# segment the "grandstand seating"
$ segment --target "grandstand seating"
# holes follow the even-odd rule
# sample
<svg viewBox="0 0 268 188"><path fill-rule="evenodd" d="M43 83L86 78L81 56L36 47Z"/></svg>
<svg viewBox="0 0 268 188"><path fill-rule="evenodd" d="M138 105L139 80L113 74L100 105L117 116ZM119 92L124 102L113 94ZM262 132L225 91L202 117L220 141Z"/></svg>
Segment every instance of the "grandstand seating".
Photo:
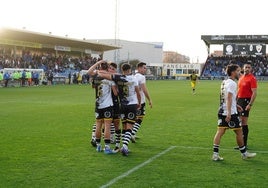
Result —
<svg viewBox="0 0 268 188"><path fill-rule="evenodd" d="M63 77L67 78L69 73L72 75L82 70L86 70L100 59L95 57L88 56L82 57L73 56L68 53L61 53L56 55L54 51L42 51L33 49L29 50L21 50L19 54L14 55L11 49L5 48L0 47L0 69L9 68L17 68L38 69L42 69L46 72L52 71L56 76ZM225 77L225 68L228 64L233 63L237 64L241 66L246 62L251 62L253 69L253 74L256 76L268 76L268 63L267 56L209 56L207 59L204 67L201 74L201 77Z"/></svg>
<svg viewBox="0 0 268 188"><path fill-rule="evenodd" d="M225 72L224 70L227 65L231 63L238 64L239 66L243 66L243 64L247 62L251 62L253 69L253 74L256 76L268 76L268 65L267 56L221 56L213 57L215 56L212 56L208 57L202 72L202 76L207 77L220 77L225 76Z"/></svg>
<svg viewBox="0 0 268 188"><path fill-rule="evenodd" d="M38 69L42 69L46 72L51 71L58 75L67 77L70 72L73 74L74 72L78 72L82 70L86 70L95 63L100 59L98 58L89 56L81 57L73 57L69 54L65 54L63 53L56 56L54 52L48 52L33 50L27 50L21 51L21 55L12 55L11 49L5 49L0 47L0 69L9 68L21 68Z"/></svg>

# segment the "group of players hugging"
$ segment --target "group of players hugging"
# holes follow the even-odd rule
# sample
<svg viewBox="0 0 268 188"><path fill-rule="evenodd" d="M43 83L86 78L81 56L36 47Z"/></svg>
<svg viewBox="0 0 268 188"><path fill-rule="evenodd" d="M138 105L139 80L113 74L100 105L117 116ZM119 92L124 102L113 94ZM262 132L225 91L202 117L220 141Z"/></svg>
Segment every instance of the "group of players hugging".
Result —
<svg viewBox="0 0 268 188"><path fill-rule="evenodd" d="M128 156L129 152L128 146L131 141L136 143L136 134L140 127L145 113L145 103L147 98L150 107L152 107L152 102L147 88L145 75L146 71L146 63L140 61L137 65L137 68L134 75L132 71L130 64L122 64L121 69L122 74L117 74L117 64L112 62L108 64L105 60L100 60L88 69L88 73L92 78L92 85L95 90L96 101L95 106L95 113L96 121L92 129L91 145L95 147L97 152L103 152L106 154L114 154L120 152L125 156ZM101 138L104 138L104 147L102 150ZM110 144L115 142L115 147L113 150L110 145ZM122 130L120 124L120 120L122 124Z"/></svg>

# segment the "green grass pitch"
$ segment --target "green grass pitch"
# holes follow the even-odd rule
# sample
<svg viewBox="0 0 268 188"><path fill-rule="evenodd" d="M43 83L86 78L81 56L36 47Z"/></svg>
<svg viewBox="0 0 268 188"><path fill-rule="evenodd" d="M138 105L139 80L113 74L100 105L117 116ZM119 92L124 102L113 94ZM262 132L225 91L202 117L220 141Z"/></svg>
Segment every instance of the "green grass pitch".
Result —
<svg viewBox="0 0 268 188"><path fill-rule="evenodd" d="M91 131L94 120L94 90L88 85L61 85L24 88L0 88L0 187L119 187L141 188L160 187L268 187L268 137L268 82L259 82L258 95L250 115L249 126L250 130L249 137L249 145L250 151L258 152L256 158L243 161L238 151L232 150L236 143L233 131L228 131L223 137L220 151L225 160L221 162L215 162L211 161L213 137L216 131L220 81L200 81L197 85L197 95L192 95L189 81L148 81L147 83L153 102L152 110L147 105L146 116L138 134L139 138L135 144L130 143L131 154L126 158L120 154L108 155L97 153L90 143Z"/></svg>

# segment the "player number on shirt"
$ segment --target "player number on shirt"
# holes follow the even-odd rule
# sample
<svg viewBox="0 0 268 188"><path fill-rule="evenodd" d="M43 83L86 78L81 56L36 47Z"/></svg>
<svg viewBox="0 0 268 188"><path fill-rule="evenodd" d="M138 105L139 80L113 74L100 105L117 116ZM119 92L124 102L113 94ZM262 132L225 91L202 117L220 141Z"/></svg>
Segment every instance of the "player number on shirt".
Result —
<svg viewBox="0 0 268 188"><path fill-rule="evenodd" d="M125 85L124 87L123 85L123 91L124 97L128 97L129 95L129 87Z"/></svg>
<svg viewBox="0 0 268 188"><path fill-rule="evenodd" d="M97 97L101 97L103 93L102 89L102 85L99 85L98 88Z"/></svg>

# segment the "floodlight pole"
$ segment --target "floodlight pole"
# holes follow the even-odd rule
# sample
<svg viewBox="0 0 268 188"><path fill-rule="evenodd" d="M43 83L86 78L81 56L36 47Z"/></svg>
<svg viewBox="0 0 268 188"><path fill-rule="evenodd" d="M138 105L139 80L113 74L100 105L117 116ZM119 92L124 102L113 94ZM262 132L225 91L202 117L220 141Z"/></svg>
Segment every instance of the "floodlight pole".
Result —
<svg viewBox="0 0 268 188"><path fill-rule="evenodd" d="M115 28L114 33L114 44L117 46L119 46L118 38L119 32L119 25L118 21L119 22L118 18L119 6L119 0L115 0L115 26L114 30ZM119 63L119 50L117 49L115 50L114 51L114 61L115 63Z"/></svg>

